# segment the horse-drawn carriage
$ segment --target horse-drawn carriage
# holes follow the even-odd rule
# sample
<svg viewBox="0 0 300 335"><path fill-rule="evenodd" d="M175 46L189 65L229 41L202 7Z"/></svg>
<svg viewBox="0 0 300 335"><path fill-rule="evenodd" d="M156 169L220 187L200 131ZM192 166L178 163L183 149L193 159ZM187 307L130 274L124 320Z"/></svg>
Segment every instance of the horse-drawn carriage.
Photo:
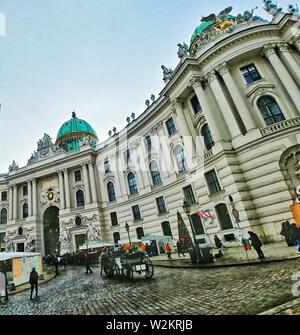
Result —
<svg viewBox="0 0 300 335"><path fill-rule="evenodd" d="M154 269L151 261L145 253L141 251L137 251L129 253L123 252L124 251L118 252L115 251L110 253L102 253L100 261L101 265L101 277L103 273L108 277L114 277L128 280L132 280L134 272L140 275L144 274L147 279L151 279L154 273Z"/></svg>

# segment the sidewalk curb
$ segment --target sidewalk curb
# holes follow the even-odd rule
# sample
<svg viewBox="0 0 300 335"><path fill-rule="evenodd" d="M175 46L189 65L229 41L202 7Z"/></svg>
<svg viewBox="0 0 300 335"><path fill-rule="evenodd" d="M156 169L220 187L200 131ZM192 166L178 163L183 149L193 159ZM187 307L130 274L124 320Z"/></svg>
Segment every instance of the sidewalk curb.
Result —
<svg viewBox="0 0 300 335"><path fill-rule="evenodd" d="M287 310L291 309L291 308L296 306L299 305L299 311L300 309L300 298L295 298L293 300L278 306L270 309L261 313L257 314L258 315L275 315ZM295 314L298 315L300 314Z"/></svg>

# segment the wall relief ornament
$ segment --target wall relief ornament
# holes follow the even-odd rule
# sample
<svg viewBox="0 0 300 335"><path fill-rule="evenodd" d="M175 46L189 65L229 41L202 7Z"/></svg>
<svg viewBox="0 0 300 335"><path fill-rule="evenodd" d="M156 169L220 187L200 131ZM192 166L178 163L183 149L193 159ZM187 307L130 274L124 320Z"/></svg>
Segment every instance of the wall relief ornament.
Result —
<svg viewBox="0 0 300 335"><path fill-rule="evenodd" d="M88 242L92 242L100 240L100 232L98 228L91 223L88 223L87 226L86 234L87 236L87 240Z"/></svg>
<svg viewBox="0 0 300 335"><path fill-rule="evenodd" d="M58 187L49 187L49 188L45 190L45 189L41 191L40 200L41 206L43 207L50 204L60 204L60 192Z"/></svg>

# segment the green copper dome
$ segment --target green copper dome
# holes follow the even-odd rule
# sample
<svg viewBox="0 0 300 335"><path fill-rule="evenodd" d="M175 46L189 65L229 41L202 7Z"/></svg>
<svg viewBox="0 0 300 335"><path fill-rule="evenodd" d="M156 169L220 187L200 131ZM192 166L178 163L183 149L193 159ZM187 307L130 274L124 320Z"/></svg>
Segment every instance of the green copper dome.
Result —
<svg viewBox="0 0 300 335"><path fill-rule="evenodd" d="M56 140L56 144L63 147L68 150L73 150L79 148L80 140L87 138L91 146L95 146L97 139L97 135L95 131L88 122L78 118L77 117L74 111L72 114L72 118L61 126L58 132Z"/></svg>
<svg viewBox="0 0 300 335"><path fill-rule="evenodd" d="M192 35L190 45L192 45L195 39L205 30L213 25L213 22L209 21L205 21L201 23L195 30Z"/></svg>

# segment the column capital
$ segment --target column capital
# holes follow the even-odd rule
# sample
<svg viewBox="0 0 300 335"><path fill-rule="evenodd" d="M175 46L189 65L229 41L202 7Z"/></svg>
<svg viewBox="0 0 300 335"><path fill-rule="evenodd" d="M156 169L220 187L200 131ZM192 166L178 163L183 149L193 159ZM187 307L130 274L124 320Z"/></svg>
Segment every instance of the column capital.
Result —
<svg viewBox="0 0 300 335"><path fill-rule="evenodd" d="M91 160L86 163L89 165L94 165L94 162Z"/></svg>
<svg viewBox="0 0 300 335"><path fill-rule="evenodd" d="M275 47L276 49L276 43L267 43L269 44L265 44L263 48L263 53L268 59L270 55L275 54L276 54Z"/></svg>
<svg viewBox="0 0 300 335"><path fill-rule="evenodd" d="M298 47L299 50L300 46L300 34L296 35L294 38L293 36L292 43L297 47Z"/></svg>
<svg viewBox="0 0 300 335"><path fill-rule="evenodd" d="M55 172L57 172L57 174L63 173L63 169L59 169Z"/></svg>
<svg viewBox="0 0 300 335"><path fill-rule="evenodd" d="M216 71L219 72L219 73L222 77L225 73L229 73L229 68L227 63L225 62L223 62L223 63L217 66Z"/></svg>
<svg viewBox="0 0 300 335"><path fill-rule="evenodd" d="M206 74L205 78L208 82L210 85L213 81L217 80L217 76L215 72L215 70L210 71L212 72L207 73L207 76Z"/></svg>
<svg viewBox="0 0 300 335"><path fill-rule="evenodd" d="M177 98L173 100L172 103L172 112L176 114L174 115L177 115L177 112L183 110L183 100L179 98Z"/></svg>
<svg viewBox="0 0 300 335"><path fill-rule="evenodd" d="M189 81L189 86L195 89L197 87L201 86L201 84L204 80L204 77L198 76L192 76L190 80Z"/></svg>
<svg viewBox="0 0 300 335"><path fill-rule="evenodd" d="M277 46L281 52L290 52L289 47L290 46L286 43L277 43Z"/></svg>
<svg viewBox="0 0 300 335"><path fill-rule="evenodd" d="M68 172L68 168L65 168L61 170L64 172L62 173L67 174Z"/></svg>

